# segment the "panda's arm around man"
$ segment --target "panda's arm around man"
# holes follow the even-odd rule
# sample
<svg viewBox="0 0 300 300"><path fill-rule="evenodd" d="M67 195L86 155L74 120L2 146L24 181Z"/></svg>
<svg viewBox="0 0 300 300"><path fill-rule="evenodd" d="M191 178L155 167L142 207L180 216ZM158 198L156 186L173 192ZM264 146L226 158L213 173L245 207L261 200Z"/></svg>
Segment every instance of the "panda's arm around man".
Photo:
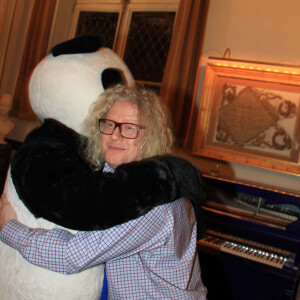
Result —
<svg viewBox="0 0 300 300"><path fill-rule="evenodd" d="M105 229L118 224L137 218L151 210L155 206L171 202L182 196L189 198L193 203L201 202L204 194L200 172L190 163L182 159L170 156L153 158L120 166L116 170L114 174L93 171L80 153L80 143L78 134L54 120L46 120L43 125L28 136L24 145L16 154L12 160L11 171L14 184L20 198L37 218L43 218L70 229L85 230Z"/></svg>

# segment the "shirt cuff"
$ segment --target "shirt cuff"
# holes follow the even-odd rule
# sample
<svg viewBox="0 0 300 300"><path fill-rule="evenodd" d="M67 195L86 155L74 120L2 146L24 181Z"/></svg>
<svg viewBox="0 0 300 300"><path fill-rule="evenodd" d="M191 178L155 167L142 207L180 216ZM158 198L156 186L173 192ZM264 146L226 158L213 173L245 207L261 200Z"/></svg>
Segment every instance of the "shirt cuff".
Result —
<svg viewBox="0 0 300 300"><path fill-rule="evenodd" d="M18 249L20 245L21 239L21 237L23 237L28 233L29 229L29 228L15 220L10 220L12 221L7 222L0 232L0 240L10 246L16 249Z"/></svg>

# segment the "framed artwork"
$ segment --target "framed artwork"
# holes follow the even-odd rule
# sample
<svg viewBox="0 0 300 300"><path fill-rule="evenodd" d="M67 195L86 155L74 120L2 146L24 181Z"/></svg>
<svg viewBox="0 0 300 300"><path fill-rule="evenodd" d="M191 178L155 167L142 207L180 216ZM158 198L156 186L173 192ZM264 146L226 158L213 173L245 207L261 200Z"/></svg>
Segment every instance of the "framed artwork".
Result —
<svg viewBox="0 0 300 300"><path fill-rule="evenodd" d="M300 174L299 152L300 148L300 75L291 72L275 69L250 68L207 64L199 109L197 118L196 133L193 148L193 154L204 156L226 161L249 165L288 173L295 174Z"/></svg>

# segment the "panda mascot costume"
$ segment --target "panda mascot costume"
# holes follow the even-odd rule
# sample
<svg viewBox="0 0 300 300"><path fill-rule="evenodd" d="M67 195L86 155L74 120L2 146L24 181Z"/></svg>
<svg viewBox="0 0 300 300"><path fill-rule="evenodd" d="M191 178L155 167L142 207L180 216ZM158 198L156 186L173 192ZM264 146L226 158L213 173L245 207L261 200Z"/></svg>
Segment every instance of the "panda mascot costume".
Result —
<svg viewBox="0 0 300 300"><path fill-rule="evenodd" d="M203 191L200 174L196 168L185 160L171 156L157 157L119 166L114 173L104 173L100 171L94 171L84 158L82 142L84 135L81 128L82 123L88 113L89 107L106 88L121 82L129 87L134 87L134 81L130 72L122 60L112 51L104 46L100 37L92 36L83 36L65 42L54 47L49 55L44 58L35 68L29 81L29 96L31 105L38 118L43 122L41 126L30 133L17 153L13 156L5 187L7 197L17 214L18 221L28 226L49 229L61 227L74 232L81 230L101 230L137 218L146 213L154 207L177 199L181 196L186 196L195 203L202 201ZM96 266L80 273L71 275L62 275L30 264L15 250L0 242L0 300L44 299L63 300L87 299L91 300L100 298L104 276L103 265Z"/></svg>

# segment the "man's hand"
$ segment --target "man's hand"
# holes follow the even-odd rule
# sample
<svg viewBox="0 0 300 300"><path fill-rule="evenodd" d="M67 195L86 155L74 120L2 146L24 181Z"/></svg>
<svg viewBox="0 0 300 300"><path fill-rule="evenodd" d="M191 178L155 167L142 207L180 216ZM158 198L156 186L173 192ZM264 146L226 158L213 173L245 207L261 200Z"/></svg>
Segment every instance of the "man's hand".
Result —
<svg viewBox="0 0 300 300"><path fill-rule="evenodd" d="M6 195L4 194L2 194L0 201L0 231L6 223L11 220L16 220L17 218L17 216L14 210L8 201Z"/></svg>

